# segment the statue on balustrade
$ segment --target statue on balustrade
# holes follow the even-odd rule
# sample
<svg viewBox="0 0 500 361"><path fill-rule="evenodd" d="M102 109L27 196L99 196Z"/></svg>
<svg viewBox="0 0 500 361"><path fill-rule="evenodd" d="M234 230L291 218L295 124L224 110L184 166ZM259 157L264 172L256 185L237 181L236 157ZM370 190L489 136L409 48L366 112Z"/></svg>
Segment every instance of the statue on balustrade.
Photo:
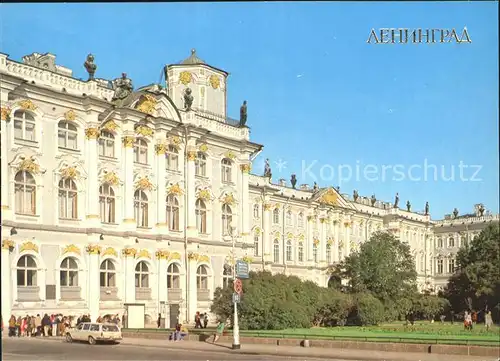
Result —
<svg viewBox="0 0 500 361"><path fill-rule="evenodd" d="M112 101L121 104L132 94L133 88L132 80L128 78L126 73L122 73L122 77L114 80L112 84L113 86L113 90L115 91L113 96Z"/></svg>
<svg viewBox="0 0 500 361"><path fill-rule="evenodd" d="M377 200L375 195L373 194L371 197L370 202L371 200L371 205L372 207L376 205L375 204Z"/></svg>
<svg viewBox="0 0 500 361"><path fill-rule="evenodd" d="M271 168L269 163L269 159L266 159L265 163L264 172L264 177L266 177L270 179L272 178L272 173Z"/></svg>
<svg viewBox="0 0 500 361"><path fill-rule="evenodd" d="M400 194L396 193L394 204L393 208L394 206L394 208L398 208L399 200L399 195Z"/></svg>
<svg viewBox="0 0 500 361"><path fill-rule="evenodd" d="M319 188L316 182L314 182L313 187L313 192L317 192L319 189Z"/></svg>
<svg viewBox="0 0 500 361"><path fill-rule="evenodd" d="M184 92L184 106L187 111L191 110L194 98L192 94L192 90L190 88L186 88L186 89Z"/></svg>
<svg viewBox="0 0 500 361"><path fill-rule="evenodd" d="M247 101L245 100L240 108L240 121L239 126L242 127L246 125L247 119Z"/></svg>
<svg viewBox="0 0 500 361"><path fill-rule="evenodd" d="M359 195L357 191L358 190L354 190L353 192L353 196L354 202L358 202L357 201L359 197Z"/></svg>
<svg viewBox="0 0 500 361"><path fill-rule="evenodd" d="M409 212L411 212L411 204L409 200L408 200L406 204L407 210Z"/></svg>
<svg viewBox="0 0 500 361"><path fill-rule="evenodd" d="M453 213L453 217L456 218L458 217L459 213L458 209L456 208L454 208Z"/></svg>
<svg viewBox="0 0 500 361"><path fill-rule="evenodd" d="M483 217L485 210L485 206L484 208L483 204L480 204L478 211L479 211L479 216L482 217Z"/></svg>
<svg viewBox="0 0 500 361"><path fill-rule="evenodd" d="M88 81L93 80L94 80L94 76L97 68L96 64L94 62L94 57L92 54L88 54L88 55L84 64L84 66L89 75Z"/></svg>
<svg viewBox="0 0 500 361"><path fill-rule="evenodd" d="M296 174L292 174L291 177L290 181L291 181L292 188L295 189L296 189L296 185L297 181Z"/></svg>
<svg viewBox="0 0 500 361"><path fill-rule="evenodd" d="M426 216L429 215L429 202L427 201L425 205L425 214Z"/></svg>

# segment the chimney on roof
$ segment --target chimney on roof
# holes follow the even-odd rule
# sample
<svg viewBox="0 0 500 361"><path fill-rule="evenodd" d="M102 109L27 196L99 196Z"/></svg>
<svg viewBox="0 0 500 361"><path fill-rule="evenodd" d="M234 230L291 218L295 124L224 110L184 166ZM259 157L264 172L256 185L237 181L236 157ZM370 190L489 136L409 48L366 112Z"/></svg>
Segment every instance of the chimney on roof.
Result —
<svg viewBox="0 0 500 361"><path fill-rule="evenodd" d="M279 178L279 185L283 187L286 187L287 183L286 179L281 178L280 180Z"/></svg>
<svg viewBox="0 0 500 361"><path fill-rule="evenodd" d="M305 191L309 190L309 185L307 184L301 184L300 186L300 190L307 190Z"/></svg>

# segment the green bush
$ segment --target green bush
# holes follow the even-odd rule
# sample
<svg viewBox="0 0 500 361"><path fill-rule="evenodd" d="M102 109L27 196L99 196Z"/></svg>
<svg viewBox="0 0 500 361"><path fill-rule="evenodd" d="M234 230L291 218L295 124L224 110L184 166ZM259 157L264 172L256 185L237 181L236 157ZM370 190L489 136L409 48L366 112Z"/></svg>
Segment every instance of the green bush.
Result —
<svg viewBox="0 0 500 361"><path fill-rule="evenodd" d="M351 313L350 318L351 322L355 324L360 326L377 325L381 323L385 320L385 310L384 306L381 301L376 298L372 295L368 293L361 294L354 295L354 306Z"/></svg>

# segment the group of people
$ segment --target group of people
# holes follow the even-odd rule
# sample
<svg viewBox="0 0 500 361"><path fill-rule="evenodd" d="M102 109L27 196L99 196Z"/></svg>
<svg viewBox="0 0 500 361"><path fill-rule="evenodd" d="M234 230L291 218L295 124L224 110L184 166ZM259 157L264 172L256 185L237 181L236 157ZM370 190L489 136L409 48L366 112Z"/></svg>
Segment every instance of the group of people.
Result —
<svg viewBox="0 0 500 361"><path fill-rule="evenodd" d="M474 325L478 322L478 317L477 312L473 311L471 312L465 311L464 314L464 329L467 330L472 330ZM493 323L491 312L492 311L486 310L484 313L484 320L486 329L488 330L492 327Z"/></svg>
<svg viewBox="0 0 500 361"><path fill-rule="evenodd" d="M207 313L206 312L204 313L196 312L195 317L195 328L207 328L208 323L209 321L209 317Z"/></svg>
<svg viewBox="0 0 500 361"><path fill-rule="evenodd" d="M85 322L92 322L88 313L77 318L74 316L65 316L61 314L53 314L49 315L45 313L42 318L39 313L35 316L31 315L27 315L23 317L19 316L17 318L12 314L8 322L8 337L38 337L61 336L65 336L67 329L76 327L79 324ZM121 321L118 314L113 316L107 315L103 317L99 316L96 321L98 323L113 323L121 327ZM2 318L2 333L4 326Z"/></svg>

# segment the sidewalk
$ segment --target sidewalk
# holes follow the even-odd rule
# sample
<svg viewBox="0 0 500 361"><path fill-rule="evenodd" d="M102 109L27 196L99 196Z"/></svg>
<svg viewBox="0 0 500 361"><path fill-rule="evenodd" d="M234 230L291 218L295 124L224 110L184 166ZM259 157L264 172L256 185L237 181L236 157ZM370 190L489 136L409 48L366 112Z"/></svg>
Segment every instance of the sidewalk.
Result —
<svg viewBox="0 0 500 361"><path fill-rule="evenodd" d="M361 350L312 348L248 344L242 344L240 350L231 350L231 344L225 343L220 343L214 344L205 342L189 341L172 342L167 340L159 340L132 338L125 338L122 343L124 345L136 346L157 347L169 349L183 349L201 352L207 351L212 352L218 352L234 354L280 356L318 358L330 359L335 358L350 360L377 361L486 361L497 361L497 358L493 357L466 356L435 354L387 352Z"/></svg>

